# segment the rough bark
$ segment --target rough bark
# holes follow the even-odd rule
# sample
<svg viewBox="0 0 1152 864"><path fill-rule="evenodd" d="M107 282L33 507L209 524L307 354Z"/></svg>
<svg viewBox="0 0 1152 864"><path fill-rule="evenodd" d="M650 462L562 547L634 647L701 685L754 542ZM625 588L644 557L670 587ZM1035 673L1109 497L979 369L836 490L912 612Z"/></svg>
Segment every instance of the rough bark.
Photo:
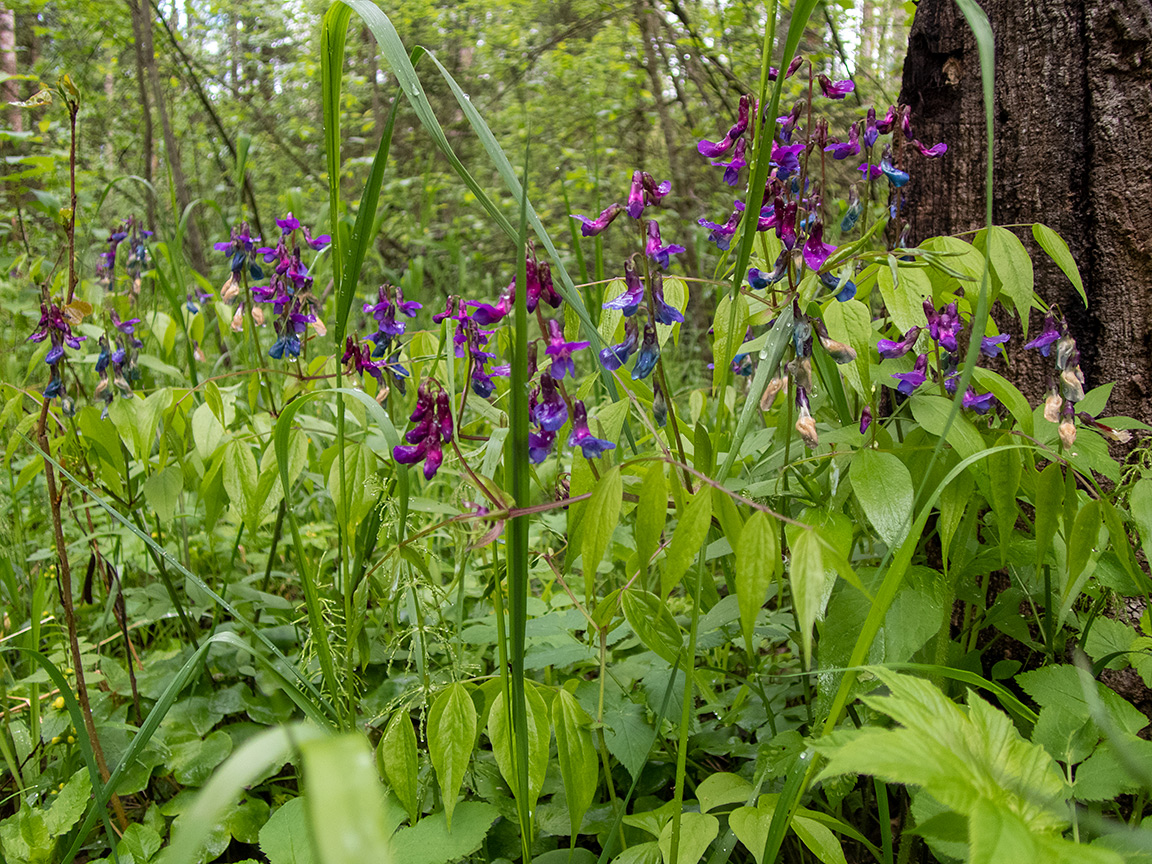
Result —
<svg viewBox="0 0 1152 864"><path fill-rule="evenodd" d="M0 71L9 77L17 74L17 63L15 34L16 20L14 10L0 4ZM0 96L6 103L20 100L20 95L16 80L9 78L0 85ZM8 122L11 129L17 132L22 131L23 117L21 108L10 108L8 112Z"/></svg>
<svg viewBox="0 0 1152 864"><path fill-rule="evenodd" d="M141 143L143 167L142 176L149 184L153 184L154 141L151 106L151 99L147 82L147 66L143 46L143 29L144 25L141 7L138 2L131 2L130 7L133 30L134 52L136 64L136 79L142 114ZM155 230L156 226L155 197L149 193L146 197L146 215L148 228Z"/></svg>
<svg viewBox="0 0 1152 864"><path fill-rule="evenodd" d="M1152 144L1152 4L1145 0L981 0L996 37L996 131L994 220L1000 224L1044 222L1066 239L1080 267L1089 301L1087 311L1068 281L1035 245L1028 229L1016 229L1035 261L1037 292L1064 312L1081 349L1088 386L1116 381L1108 411L1152 422L1152 244L1152 174L1145 163ZM916 161L907 201L914 240L977 229L983 222L985 148L980 73L975 42L953 0L921 0L910 36L900 101L912 106L917 135L924 141L947 141L951 150L943 160ZM1042 392L1049 376L1048 363L1016 349L1014 375L1035 400Z"/></svg>

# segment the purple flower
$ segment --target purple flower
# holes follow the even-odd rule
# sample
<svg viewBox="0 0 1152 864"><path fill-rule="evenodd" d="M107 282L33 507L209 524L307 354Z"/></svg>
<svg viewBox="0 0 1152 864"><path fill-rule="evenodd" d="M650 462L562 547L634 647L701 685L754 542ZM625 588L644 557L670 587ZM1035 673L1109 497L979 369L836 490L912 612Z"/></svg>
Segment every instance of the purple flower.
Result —
<svg viewBox="0 0 1152 864"><path fill-rule="evenodd" d="M426 454L428 444L422 441L418 444L412 445L398 445L393 448L393 454L395 461L404 464L415 464L423 460Z"/></svg>
<svg viewBox="0 0 1152 864"><path fill-rule="evenodd" d="M814 271L819 271L829 256L835 251L837 247L823 242L823 226L821 222L817 221L811 230L803 249L803 253L806 264Z"/></svg>
<svg viewBox="0 0 1152 864"><path fill-rule="evenodd" d="M589 428L586 409L582 401L575 401L574 406L573 426L569 439L569 446L574 447L579 446L585 458L589 459L598 457L608 450L615 448L615 443L593 436Z"/></svg>
<svg viewBox="0 0 1152 864"><path fill-rule="evenodd" d="M662 245L659 226L656 220L649 220L647 224L647 240L645 252L649 258L663 269L667 269L669 262L670 255L685 252L686 248L677 244Z"/></svg>
<svg viewBox="0 0 1152 864"><path fill-rule="evenodd" d="M778 137L780 141L786 144L791 142L791 137L798 124L804 105L802 102L797 102L790 113L777 118L777 122L780 126Z"/></svg>
<svg viewBox="0 0 1152 864"><path fill-rule="evenodd" d="M285 218L276 220L277 226L281 228L282 232L286 234L301 227L301 223L294 216L290 211Z"/></svg>
<svg viewBox="0 0 1152 864"><path fill-rule="evenodd" d="M661 272L657 271L652 274L652 292L655 308L655 319L660 323L666 325L683 322L684 318L680 311L665 302L663 291L663 280Z"/></svg>
<svg viewBox="0 0 1152 864"><path fill-rule="evenodd" d="M867 117L865 123L865 130L863 138L865 147L870 148L875 145L878 138L879 132L877 125L875 109L871 106L867 112Z"/></svg>
<svg viewBox="0 0 1152 864"><path fill-rule="evenodd" d="M642 173L640 170L635 170L632 176L630 189L627 201L626 209L629 215L634 219L639 219L641 216L645 207Z"/></svg>
<svg viewBox="0 0 1152 864"><path fill-rule="evenodd" d="M604 348L599 353L600 362L608 371L614 371L622 367L636 349L638 341L638 329L634 319L626 322L624 342Z"/></svg>
<svg viewBox="0 0 1152 864"><path fill-rule="evenodd" d="M972 410L979 414L986 414L995 400L994 394L990 392L978 395L970 386L962 398L962 407L968 409Z"/></svg>
<svg viewBox="0 0 1152 864"><path fill-rule="evenodd" d="M593 220L585 216L574 214L570 217L582 223L581 232L582 236L586 237L598 235L608 227L611 223L624 209L619 203L613 203L603 210L597 218Z"/></svg>
<svg viewBox="0 0 1152 864"><path fill-rule="evenodd" d="M844 80L833 82L824 74L819 74L818 79L821 90L824 96L832 99L839 100L844 98L855 89L855 85L853 81L849 80Z"/></svg>
<svg viewBox="0 0 1152 864"><path fill-rule="evenodd" d="M863 434L867 431L872 421L872 415L871 408L866 405L862 411L859 428L860 433Z"/></svg>
<svg viewBox="0 0 1152 864"><path fill-rule="evenodd" d="M653 416L657 426L663 428L666 424L668 409L667 400L658 380L653 379Z"/></svg>
<svg viewBox="0 0 1152 864"><path fill-rule="evenodd" d="M871 165L867 163L863 163L858 168L864 176L864 179L869 180L875 180L880 178L883 173L881 167L878 165Z"/></svg>
<svg viewBox="0 0 1152 864"><path fill-rule="evenodd" d="M930 147L927 146L918 140L914 140L913 143L919 150L922 156L929 158L935 158L945 154L948 149L948 145L943 142L938 143Z"/></svg>
<svg viewBox="0 0 1152 864"><path fill-rule="evenodd" d="M744 133L748 126L751 100L749 96L743 95L740 100L738 118L737 122L729 129L724 138L717 142L712 142L708 140L701 140L698 144L698 152L702 155L709 158L716 158L725 154Z"/></svg>
<svg viewBox="0 0 1152 864"><path fill-rule="evenodd" d="M654 178L647 172L642 172L641 177L645 200L646 205L656 205L671 192L671 183L668 179L657 184Z"/></svg>
<svg viewBox="0 0 1152 864"><path fill-rule="evenodd" d="M927 359L927 354L920 354L916 360L913 372L903 373L894 373L892 377L897 378L900 382L897 388L903 394L910 395L921 385L926 381Z"/></svg>
<svg viewBox="0 0 1152 864"><path fill-rule="evenodd" d="M603 304L604 309L620 309L626 317L633 316L644 299L644 287L637 274L630 258L625 263L625 291L615 298Z"/></svg>
<svg viewBox="0 0 1152 864"><path fill-rule="evenodd" d="M570 373L575 379L575 367L571 357L572 352L586 348L591 344L587 341L569 342L565 339L562 326L554 319L549 319L548 324L549 336L549 344L546 349L546 353L552 357L552 363L549 371L552 378L559 380L563 379L566 373Z"/></svg>
<svg viewBox="0 0 1152 864"><path fill-rule="evenodd" d="M632 374L633 380L639 380L647 377L654 370L660 354L655 328L650 320L645 325L641 347L634 366Z"/></svg>
<svg viewBox="0 0 1152 864"><path fill-rule="evenodd" d="M367 344L357 345L355 339L351 336L347 336L346 347L342 359L349 373L362 374L366 373L371 375L379 381L383 381L381 369L384 364L371 359L371 350Z"/></svg>
<svg viewBox="0 0 1152 864"><path fill-rule="evenodd" d="M913 347L919 335L921 329L917 326L913 326L898 342L886 339L879 339L877 346L879 356L883 359L893 359L903 356Z"/></svg>
<svg viewBox="0 0 1152 864"><path fill-rule="evenodd" d="M568 419L568 411L567 406L553 378L547 374L541 377L541 390L539 400L531 410L531 417L534 422L547 432L554 432L560 429Z"/></svg>
<svg viewBox="0 0 1152 864"><path fill-rule="evenodd" d="M737 142L733 157L729 162L717 161L710 162L715 167L724 167L723 181L730 186L735 187L739 179L740 170L747 165L745 158L746 138L740 138Z"/></svg>
<svg viewBox="0 0 1152 864"><path fill-rule="evenodd" d="M1040 349L1041 355L1047 357L1050 351L1050 346L1058 341L1061 336L1061 328L1058 328L1056 321L1052 315L1046 316L1044 330L1034 339L1023 346L1026 349L1036 348Z"/></svg>
<svg viewBox="0 0 1152 864"><path fill-rule="evenodd" d="M830 144L824 148L825 152L832 152L834 159L839 160L860 154L859 131L859 127L858 123L853 123L849 129L849 136L847 142Z"/></svg>
<svg viewBox="0 0 1152 864"><path fill-rule="evenodd" d="M1010 334L1003 334L998 336L984 337L981 342L981 350L988 358L994 358L1004 353L1004 349L1000 347L1010 339Z"/></svg>
<svg viewBox="0 0 1152 864"><path fill-rule="evenodd" d="M803 61L803 55L797 55L791 62L785 73L785 80L793 76ZM774 67L770 67L768 77L769 81L776 81L779 75L779 71Z"/></svg>
<svg viewBox="0 0 1152 864"><path fill-rule="evenodd" d="M724 225L719 225L704 218L698 219L698 224L710 229L709 240L717 245L720 251L729 250L731 240L741 220L743 213L741 208L737 208L728 219Z"/></svg>
<svg viewBox="0 0 1152 864"><path fill-rule="evenodd" d="M963 327L963 323L958 313L957 304L954 302L947 305L938 315L934 328L930 320L930 335L938 340L941 347L950 352L958 351L957 337Z"/></svg>
<svg viewBox="0 0 1152 864"><path fill-rule="evenodd" d="M800 143L789 145L781 145L773 140L771 162L777 166L776 177L782 181L799 172L800 168L798 155L806 148L806 144Z"/></svg>
<svg viewBox="0 0 1152 864"><path fill-rule="evenodd" d="M796 245L796 227L797 203L794 199L785 206L780 198L775 198L774 211L779 217L776 227L777 235L786 249L790 250Z"/></svg>
<svg viewBox="0 0 1152 864"><path fill-rule="evenodd" d="M529 432L529 459L532 464L538 464L544 460L550 452L556 437L555 432L546 431L536 432Z"/></svg>

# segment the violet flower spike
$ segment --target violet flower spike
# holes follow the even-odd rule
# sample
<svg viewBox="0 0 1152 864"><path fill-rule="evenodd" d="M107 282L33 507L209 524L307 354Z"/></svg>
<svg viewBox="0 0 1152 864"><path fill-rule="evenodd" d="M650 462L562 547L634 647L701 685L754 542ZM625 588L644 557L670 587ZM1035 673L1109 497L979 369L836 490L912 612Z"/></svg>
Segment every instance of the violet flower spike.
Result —
<svg viewBox="0 0 1152 864"><path fill-rule="evenodd" d="M625 336L623 342L602 349L599 353L600 363L609 371L614 371L622 367L636 350L639 336L638 328L633 318L625 324Z"/></svg>
<svg viewBox="0 0 1152 864"><path fill-rule="evenodd" d="M995 400L994 394L990 392L978 395L970 386L962 398L962 407L968 409L972 410L979 414L986 414L991 407Z"/></svg>
<svg viewBox="0 0 1152 864"><path fill-rule="evenodd" d="M685 252L685 247L675 244L662 245L659 226L656 220L649 220L647 224L647 241L645 251L646 255L663 269L668 269L670 255Z"/></svg>
<svg viewBox="0 0 1152 864"><path fill-rule="evenodd" d="M1060 339L1061 335L1061 329L1057 327L1057 323L1052 315L1046 316L1044 328L1040 335L1023 346L1025 349L1038 348L1042 356L1049 357L1050 347Z"/></svg>
<svg viewBox="0 0 1152 864"><path fill-rule="evenodd" d="M568 408L553 378L549 374L541 377L541 385L540 399L533 408L531 414L532 420L544 430L548 432L554 432L560 429L568 419Z"/></svg>
<svg viewBox="0 0 1152 864"><path fill-rule="evenodd" d="M626 207L629 216L634 219L639 219L643 213L645 206L642 173L640 170L634 170L632 177L631 184Z"/></svg>
<svg viewBox="0 0 1152 864"><path fill-rule="evenodd" d="M611 300L603 304L604 309L620 309L625 317L633 316L644 299L644 287L630 259L625 262L625 291Z"/></svg>
<svg viewBox="0 0 1152 864"><path fill-rule="evenodd" d="M818 75L818 82L822 92L825 97L836 100L841 100L856 89L853 81L849 80L844 80L833 82L824 74Z"/></svg>
<svg viewBox="0 0 1152 864"><path fill-rule="evenodd" d="M835 252L837 247L823 242L823 226L821 222L817 221L811 230L802 252L806 263L813 272L818 272L830 255Z"/></svg>
<svg viewBox="0 0 1152 864"><path fill-rule="evenodd" d="M986 356L990 358L995 358L1004 353L1003 344L1009 341L1011 335L1007 334L1002 334L998 336L984 337L981 342L981 352Z"/></svg>
<svg viewBox="0 0 1152 864"><path fill-rule="evenodd" d="M842 160L849 157L858 155L860 153L859 132L859 127L858 123L853 123L849 129L849 136L847 142L830 144L824 148L824 152L832 152L833 158L837 160Z"/></svg>
<svg viewBox="0 0 1152 864"><path fill-rule="evenodd" d="M921 329L917 326L913 326L899 341L880 339L877 344L878 355L883 359L893 359L903 356L913 347L919 335Z"/></svg>
<svg viewBox="0 0 1152 864"><path fill-rule="evenodd" d="M600 457L606 450L615 449L615 443L593 436L589 428L586 409L582 400L574 402L574 411L573 426L568 442L571 447L580 447L586 459Z"/></svg>
<svg viewBox="0 0 1152 864"><path fill-rule="evenodd" d="M569 372L574 379L576 374L575 367L571 356L574 351L589 347L590 341L567 342L565 338L562 326L554 319L549 319L548 323L549 337L549 344L546 349L546 353L553 358L549 373L553 379L560 380Z"/></svg>
<svg viewBox="0 0 1152 864"><path fill-rule="evenodd" d="M939 345L951 353L958 350L957 338L963 327L963 323L959 315L956 302L951 302L940 312L937 327Z"/></svg>
<svg viewBox="0 0 1152 864"><path fill-rule="evenodd" d="M684 318L680 311L666 302L663 293L663 276L657 271L652 274L652 292L655 308L655 318L657 322L666 325L683 322Z"/></svg>
<svg viewBox="0 0 1152 864"><path fill-rule="evenodd" d="M912 372L902 373L895 373L891 376L899 380L897 390L906 395L910 395L927 380L927 363L928 359L927 354L920 354L917 358Z"/></svg>
<svg viewBox="0 0 1152 864"><path fill-rule="evenodd" d="M654 326L650 320L644 327L641 348L634 366L632 374L633 380L641 380L651 374L655 367L660 355L659 347Z"/></svg>
<svg viewBox="0 0 1152 864"><path fill-rule="evenodd" d="M538 464L543 461L548 455L556 438L555 432L545 431L529 433L529 461L533 464Z"/></svg>
<svg viewBox="0 0 1152 864"><path fill-rule="evenodd" d="M873 147L878 139L879 132L877 125L875 109L871 106L867 112L863 142L865 147L869 148Z"/></svg>
<svg viewBox="0 0 1152 864"><path fill-rule="evenodd" d="M781 181L786 180L793 175L800 172L799 155L807 146L804 142L791 145L781 145L773 140L772 152L770 161L777 166L776 177Z"/></svg>
<svg viewBox="0 0 1152 864"><path fill-rule="evenodd" d="M872 422L872 412L870 407L866 405L862 411L859 428L860 434L864 435Z"/></svg>
<svg viewBox="0 0 1152 864"><path fill-rule="evenodd" d="M737 186L741 169L747 165L745 158L746 138L740 138L737 142L733 157L729 162L717 161L712 161L711 165L715 167L724 167L723 181L731 187Z"/></svg>

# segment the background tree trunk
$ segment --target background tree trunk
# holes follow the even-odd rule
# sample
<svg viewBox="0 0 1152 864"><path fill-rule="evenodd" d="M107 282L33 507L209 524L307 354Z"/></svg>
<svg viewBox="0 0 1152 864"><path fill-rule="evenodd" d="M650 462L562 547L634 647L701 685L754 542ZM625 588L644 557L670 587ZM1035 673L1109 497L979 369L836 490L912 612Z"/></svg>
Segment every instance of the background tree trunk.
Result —
<svg viewBox="0 0 1152 864"><path fill-rule="evenodd" d="M1152 422L1152 207L1152 175L1145 164L1152 145L1152 5L1143 0L982 0L996 37L996 130L994 219L999 224L1044 222L1064 237L1078 263L1090 304L1087 310L1066 278L1037 248L1028 229L1015 229L1034 257L1038 293L1064 312L1082 353L1082 364L1089 387L1116 381L1106 414L1123 414ZM985 148L980 76L975 41L952 0L922 0L911 30L900 101L911 105L917 137L949 143L945 159L916 161L907 199L913 240L970 230L983 224ZM1049 363L1017 349L1010 353L1026 393L1036 401L1047 385ZM1020 332L1001 319L999 325Z"/></svg>
<svg viewBox="0 0 1152 864"><path fill-rule="evenodd" d="M0 4L0 71L9 77L17 74L17 63L15 33L16 21L14 10ZM0 85L0 97L6 102L19 101L21 98L17 80L7 79ZM11 129L17 133L23 130L23 109L13 107L8 110L8 122Z"/></svg>

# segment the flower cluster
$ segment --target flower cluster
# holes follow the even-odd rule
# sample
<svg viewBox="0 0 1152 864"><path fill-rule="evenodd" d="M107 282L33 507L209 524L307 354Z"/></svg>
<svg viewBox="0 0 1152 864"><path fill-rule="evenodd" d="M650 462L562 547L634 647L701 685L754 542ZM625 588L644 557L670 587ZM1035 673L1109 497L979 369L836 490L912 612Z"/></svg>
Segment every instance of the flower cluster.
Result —
<svg viewBox="0 0 1152 864"><path fill-rule="evenodd" d="M139 293L142 275L147 266L149 256L144 240L153 236L153 232L141 228L138 219L130 216L109 234L107 251L99 253L96 268L96 275L109 290L115 282L115 271L118 248L127 239L128 251L125 264L126 271L131 281L131 292L134 296Z"/></svg>
<svg viewBox="0 0 1152 864"><path fill-rule="evenodd" d="M51 344L44 358L51 370L49 383L44 392L44 398L51 399L61 395L66 398L60 361L65 357L65 346L76 351L87 337L72 333L72 323L79 323L79 318L68 308L63 308L55 303L41 301L41 314L36 330L28 336L28 341L39 343L47 339Z"/></svg>
<svg viewBox="0 0 1152 864"><path fill-rule="evenodd" d="M298 358L302 349L302 339L310 323L320 336L327 331L315 313L319 305L311 290L313 279L302 259L301 238L305 247L318 250L332 242L328 234L312 239L309 229L291 214L275 222L282 232L276 247L260 247L255 251L263 256L264 265L272 265L268 284L253 286L251 290L253 299L259 303L270 304L275 318L273 325L277 337L269 351L271 358L279 360L285 357ZM242 329L242 310L238 310L232 325L234 330ZM252 273L251 264L248 271L257 279L263 278Z"/></svg>
<svg viewBox="0 0 1152 864"><path fill-rule="evenodd" d="M960 377L959 369L960 349L958 339L965 326L954 301L938 311L930 299L925 299L923 306L927 324L926 332L939 357L939 376L947 393L955 393ZM928 352L918 353L912 372L895 373L891 376L899 382L896 389L908 397L929 380ZM892 359L904 356L916 346L922 331L920 327L914 326L901 336L900 340L880 339L876 345L880 359ZM992 392L978 393L970 386L962 397L962 406L979 414L987 413L996 400ZM998 336L982 337L980 350L985 356L993 358L1003 353L1003 345L1010 339L1006 333Z"/></svg>
<svg viewBox="0 0 1152 864"><path fill-rule="evenodd" d="M396 461L402 464L416 464L422 462L425 479L432 480L444 460L442 445L451 441L453 436L453 420L447 392L440 388L434 396L428 380L419 386L416 406L410 416L410 421L415 424L405 434L406 444L393 447L393 455Z"/></svg>
<svg viewBox="0 0 1152 864"><path fill-rule="evenodd" d="M1094 427L1111 440L1125 442L1131 437L1123 430L1116 430L1097 422L1088 412L1076 412L1075 403L1082 401L1085 396L1083 387L1085 380L1080 364L1080 353L1074 339L1069 332L1066 322L1047 314L1043 330L1036 338L1025 344L1026 349L1037 348L1044 357L1052 356L1058 381L1050 385L1045 401L1044 414L1045 419L1059 424L1058 433L1064 448L1071 448L1076 440L1076 426L1074 420L1078 416L1084 424Z"/></svg>

